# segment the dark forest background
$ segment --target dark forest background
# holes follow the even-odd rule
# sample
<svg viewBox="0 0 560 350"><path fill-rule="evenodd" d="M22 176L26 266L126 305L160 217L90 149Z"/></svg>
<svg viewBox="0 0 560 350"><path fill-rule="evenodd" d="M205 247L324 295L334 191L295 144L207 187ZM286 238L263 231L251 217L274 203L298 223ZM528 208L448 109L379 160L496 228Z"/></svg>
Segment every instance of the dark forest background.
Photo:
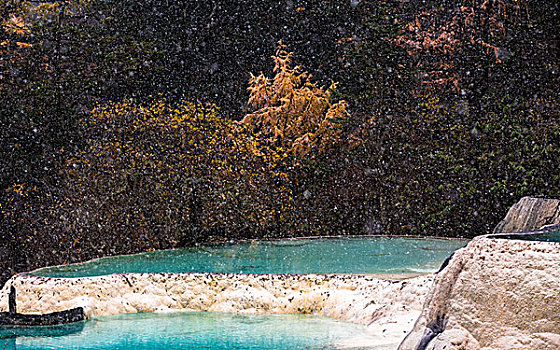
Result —
<svg viewBox="0 0 560 350"><path fill-rule="evenodd" d="M94 0L37 2L0 0L0 279L43 265L74 262L100 256L176 247L210 241L248 238L346 234L414 234L454 237L489 233L514 202L527 195L558 196L560 183L560 4L555 0L444 0L206 1L156 1ZM248 102L250 73L274 76L272 58L280 41L318 85L338 83L334 99L347 101L350 117L339 123L340 137L329 148L312 149L302 157L281 152L277 141L233 132L234 124L256 108ZM192 101L181 113L191 119L178 130L171 124L176 106ZM138 118L151 114L169 118L165 128L152 117ZM245 145L232 153L233 145Z"/></svg>

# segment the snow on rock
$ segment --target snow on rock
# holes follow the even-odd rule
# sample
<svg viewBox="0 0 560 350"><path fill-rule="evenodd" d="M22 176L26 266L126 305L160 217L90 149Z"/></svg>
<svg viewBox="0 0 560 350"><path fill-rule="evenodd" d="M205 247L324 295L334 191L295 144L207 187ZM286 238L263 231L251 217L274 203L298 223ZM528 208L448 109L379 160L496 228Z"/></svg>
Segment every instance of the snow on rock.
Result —
<svg viewBox="0 0 560 350"><path fill-rule="evenodd" d="M436 276L434 283L427 297L424 308L412 331L400 345L399 350L441 350L476 350L505 349L529 350L538 349L560 349L560 244L543 242L498 239L481 236L473 240L464 248L456 252L446 268Z"/></svg>
<svg viewBox="0 0 560 350"><path fill-rule="evenodd" d="M43 313L59 311L79 306L83 307L87 318L105 315L141 312L195 311L206 311L252 313L303 313L336 318L368 326L371 335L362 341L378 345L392 345L394 349L411 329L420 314L427 293L433 281L433 275L417 277L401 281L392 281L371 276L341 275L227 274L192 273L129 273L95 277L73 278L54 278L20 275L13 276L0 291L0 311L7 310L9 286L13 285L17 291L17 301L18 313ZM355 346L359 339L340 346Z"/></svg>

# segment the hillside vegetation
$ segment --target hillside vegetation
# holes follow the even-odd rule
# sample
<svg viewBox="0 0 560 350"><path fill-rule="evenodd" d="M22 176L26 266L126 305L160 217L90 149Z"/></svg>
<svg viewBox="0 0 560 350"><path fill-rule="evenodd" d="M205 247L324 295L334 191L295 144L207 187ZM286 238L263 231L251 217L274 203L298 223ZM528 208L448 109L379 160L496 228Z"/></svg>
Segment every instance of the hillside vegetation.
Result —
<svg viewBox="0 0 560 350"><path fill-rule="evenodd" d="M66 263L106 255L183 246L202 242L246 238L373 233L466 236L488 233L520 197L528 195L558 196L560 183L560 4L556 1L513 0L431 1L400 0L248 1L172 1L85 0L40 2L0 0L0 267L1 281L11 274L47 264Z"/></svg>

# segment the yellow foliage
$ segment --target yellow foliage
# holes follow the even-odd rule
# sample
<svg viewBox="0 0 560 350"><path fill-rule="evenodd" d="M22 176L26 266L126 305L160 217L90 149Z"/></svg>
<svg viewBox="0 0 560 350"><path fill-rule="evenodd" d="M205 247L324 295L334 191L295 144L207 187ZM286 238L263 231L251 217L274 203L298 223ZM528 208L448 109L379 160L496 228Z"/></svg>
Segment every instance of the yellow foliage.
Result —
<svg viewBox="0 0 560 350"><path fill-rule="evenodd" d="M7 20L3 20L1 24L5 32L11 34L28 35L31 31L29 25L25 23L24 19L22 17L12 14Z"/></svg>
<svg viewBox="0 0 560 350"><path fill-rule="evenodd" d="M106 217L114 218L113 209L118 211L119 201L141 202L144 195L151 204L150 215L159 220L170 220L168 212L188 205L188 197L193 195L200 199L202 208L187 208L187 216L191 215L193 210L200 210L204 213L203 228L242 226L264 227L277 219L280 211L291 207L292 198L288 176L281 165L287 156L267 139L256 137L248 132L245 127L220 117L216 105L185 101L171 104L163 98L157 98L154 102L141 104L130 100L98 106L93 110L89 119L84 122L85 128L93 133L87 148L79 158L69 160L66 173L70 182L69 187L87 192L78 196L85 198L96 197L95 202L108 203ZM134 217L136 225L147 226L145 215L138 209L139 215Z"/></svg>
<svg viewBox="0 0 560 350"><path fill-rule="evenodd" d="M281 145L287 152L299 156L306 156L313 148L320 152L325 151L330 145L338 141L341 132L339 123L350 118L347 108L347 102L343 100L335 103L331 100L336 89L336 82L327 87L321 87L311 81L312 75L305 71L299 66L292 67L291 63L293 54L285 51L282 43L273 57L275 65L274 69L275 77L270 79L261 74L257 76L251 75L248 89L250 93L249 103L256 107L256 111L245 116L241 123L261 137L270 137Z"/></svg>

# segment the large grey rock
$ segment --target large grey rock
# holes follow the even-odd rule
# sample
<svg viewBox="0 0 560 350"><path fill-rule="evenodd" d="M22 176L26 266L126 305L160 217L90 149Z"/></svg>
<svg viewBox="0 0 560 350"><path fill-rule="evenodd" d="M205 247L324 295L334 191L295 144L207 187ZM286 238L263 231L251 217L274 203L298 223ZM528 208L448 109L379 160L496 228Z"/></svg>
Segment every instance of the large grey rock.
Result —
<svg viewBox="0 0 560 350"><path fill-rule="evenodd" d="M533 231L547 225L560 224L560 200L556 199L550 199L530 197L523 197L520 201L511 207L506 216L495 228L494 233L512 233Z"/></svg>
<svg viewBox="0 0 560 350"><path fill-rule="evenodd" d="M529 350L540 349L545 350L560 349L560 244L554 243L490 238L483 236L474 239L464 248L456 252L447 266L436 277L425 303L424 308L412 331L400 345L399 350L489 350L504 349Z"/></svg>

